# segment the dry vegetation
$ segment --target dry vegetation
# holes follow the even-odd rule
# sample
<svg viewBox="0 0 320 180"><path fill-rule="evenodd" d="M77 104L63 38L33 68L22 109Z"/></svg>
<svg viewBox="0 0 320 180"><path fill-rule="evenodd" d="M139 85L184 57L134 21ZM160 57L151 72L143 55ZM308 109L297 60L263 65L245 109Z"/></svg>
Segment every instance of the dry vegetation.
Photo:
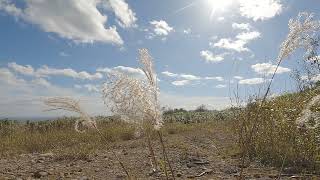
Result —
<svg viewBox="0 0 320 180"><path fill-rule="evenodd" d="M315 43L312 34L320 30L320 21L314 21L312 14L302 13L295 19L290 20L288 37L283 43L277 60L278 64L263 96L253 98L243 106L237 106L221 111L208 111L202 106L195 111L175 110L167 111L163 113L158 99L159 91L151 57L146 49L139 50L141 69L146 77L137 78L118 72L111 72L102 92L105 103L116 116L112 117L90 117L80 106L79 102L69 98L56 97L45 100L46 104L54 110L65 110L78 113L80 116L76 118L64 118L52 121L28 122L21 122L5 120L0 121L0 152L1 158L0 175L13 179L18 177L49 178L90 178L103 179L107 177L111 179L157 179L161 178L172 179L200 178L237 179L251 178L258 179L268 179L297 177L302 178L320 178L320 121L319 102L320 88L319 84L313 82L307 86L299 86L301 92L286 94L271 99L269 94L274 77L281 62L297 49L302 47L306 50L305 61L312 65L320 63L316 53L319 43ZM315 66L314 72L319 73L319 66Z"/></svg>

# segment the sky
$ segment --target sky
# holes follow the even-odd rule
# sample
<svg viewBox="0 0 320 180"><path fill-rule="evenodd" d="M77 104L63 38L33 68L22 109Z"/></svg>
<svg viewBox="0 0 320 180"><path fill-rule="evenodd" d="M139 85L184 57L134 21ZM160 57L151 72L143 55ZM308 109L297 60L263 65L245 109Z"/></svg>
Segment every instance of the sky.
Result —
<svg viewBox="0 0 320 180"><path fill-rule="evenodd" d="M66 112L47 112L42 100L47 97L58 96L67 96L79 99L84 108L92 115L104 115L109 113L101 97L101 87L107 79L107 73L114 70L120 71L136 77L142 75L137 58L139 48L147 48L154 59L161 92L160 100L163 107L193 109L202 104L211 109L221 109L229 107L236 91L243 99L261 91L274 70L280 45L288 33L288 21L304 11L312 13L319 19L320 1L312 0L173 0L150 1L146 0L0 0L0 117L45 117L66 115ZM290 75L294 69L298 68L302 54L296 54L282 62L272 87L272 94L278 94L296 89L295 84Z"/></svg>

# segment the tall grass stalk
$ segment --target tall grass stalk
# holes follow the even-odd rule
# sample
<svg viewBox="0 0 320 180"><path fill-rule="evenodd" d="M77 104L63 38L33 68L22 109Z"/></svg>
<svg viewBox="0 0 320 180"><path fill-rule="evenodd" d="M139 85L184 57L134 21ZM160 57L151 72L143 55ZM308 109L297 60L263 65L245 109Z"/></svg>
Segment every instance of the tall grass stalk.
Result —
<svg viewBox="0 0 320 180"><path fill-rule="evenodd" d="M66 110L66 111L78 113L80 115L80 119L77 119L75 125L75 130L82 133L86 131L85 130L81 130L79 129L79 125L81 125L85 128L93 128L105 142L109 142L106 136L99 130L96 124L96 121L91 118L90 115L85 112L81 107L79 103L79 101L77 101L69 97L52 97L54 98L49 98L44 100L44 103L51 108L46 111L59 110ZM111 150L112 153L129 179L131 179L131 177L127 169L124 165L124 164L113 150Z"/></svg>
<svg viewBox="0 0 320 180"><path fill-rule="evenodd" d="M104 85L103 91L103 96L105 103L114 114L119 115L125 120L136 126L136 128L142 131L146 137L148 148L150 152L152 169L156 171L158 168L156 157L152 145L151 136L154 131L159 132L163 124L162 112L159 101L159 91L157 75L154 70L153 64L153 60L147 49L139 49L139 61L141 64L141 69L139 69L142 73L144 77L134 77L119 71L113 71L109 72L109 79ZM164 159L169 166L172 167L167 157L166 151L163 148ZM174 174L171 167L171 172L174 180ZM158 138L162 138L161 132ZM164 145L160 147L164 148Z"/></svg>
<svg viewBox="0 0 320 180"><path fill-rule="evenodd" d="M249 150L243 145L249 145L253 140L253 135L257 132L258 124L258 119L260 115L262 109L263 109L270 91L271 87L279 67L284 59L288 57L297 49L302 47L306 49L306 53L310 53L313 52L314 48L311 43L312 35L316 32L320 30L320 21L313 20L313 15L305 12L301 12L303 13L299 13L296 19L290 19L288 24L289 28L289 32L286 38L281 45L279 54L277 60L277 64L275 68L271 78L268 84L266 91L263 96L261 101L259 103L258 109L255 115L254 121L248 136L244 142L242 146L243 150L242 154L240 178L243 178L243 171L245 160L244 160ZM310 58L310 54L306 54L309 60ZM285 161L285 158L282 160Z"/></svg>

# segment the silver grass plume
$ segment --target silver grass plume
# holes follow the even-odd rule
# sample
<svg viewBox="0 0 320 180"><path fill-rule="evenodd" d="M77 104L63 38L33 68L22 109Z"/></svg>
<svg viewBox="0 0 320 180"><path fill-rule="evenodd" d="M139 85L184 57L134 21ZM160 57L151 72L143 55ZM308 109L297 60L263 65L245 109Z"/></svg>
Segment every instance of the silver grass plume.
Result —
<svg viewBox="0 0 320 180"><path fill-rule="evenodd" d="M78 132L85 132L85 130L80 130L80 126L90 128L97 129L96 121L91 118L81 107L79 103L79 101L77 101L71 98L67 97L51 97L53 98L48 98L44 100L44 102L47 106L51 107L51 109L47 109L47 111L60 110L64 110L77 113L80 115L80 119L77 119L75 123L75 130Z"/></svg>
<svg viewBox="0 0 320 180"><path fill-rule="evenodd" d="M301 113L299 118L296 121L299 127L305 127L308 129L314 129L318 127L320 127L320 120L319 113L312 112L311 108L314 106L318 105L320 102L320 95L316 95L318 96L313 97L310 101L305 107ZM311 120L315 121L313 123L309 123L310 121Z"/></svg>
<svg viewBox="0 0 320 180"><path fill-rule="evenodd" d="M307 54L313 51L312 40L313 40L313 36L316 32L320 30L320 21L317 21L313 19L314 15L311 13L304 12L300 12L297 17L296 19L290 19L288 24L289 28L289 32L286 39L283 42L280 47L280 51L278 57L278 61L281 61L286 58L297 49L300 48L305 48Z"/></svg>
<svg viewBox="0 0 320 180"><path fill-rule="evenodd" d="M126 120L131 123L136 124L139 128L143 128L147 125L148 126L152 126L154 129L159 130L163 123L161 110L160 105L158 99L159 92L156 75L154 72L152 59L149 54L147 49L139 49L139 59L142 66L142 70L145 76L144 78L136 78L124 73L117 71L112 71L108 73L109 79L104 85L103 90L103 96L105 103L114 114L121 115L122 119Z"/></svg>

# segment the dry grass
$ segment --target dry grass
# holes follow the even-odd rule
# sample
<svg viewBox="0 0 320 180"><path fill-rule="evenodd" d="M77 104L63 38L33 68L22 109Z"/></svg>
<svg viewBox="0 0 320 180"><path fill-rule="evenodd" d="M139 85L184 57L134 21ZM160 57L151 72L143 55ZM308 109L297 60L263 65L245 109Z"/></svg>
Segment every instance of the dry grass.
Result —
<svg viewBox="0 0 320 180"><path fill-rule="evenodd" d="M237 112L237 120L234 126L239 137L239 145L245 155L250 161L255 160L267 165L282 167L292 167L298 171L305 170L315 170L319 168L320 152L320 144L319 140L320 134L320 128L316 129L300 128L296 122L306 104L316 95L320 94L319 88L315 88L300 93L286 94L266 102L261 109L257 103L251 102L246 108L242 109Z"/></svg>
<svg viewBox="0 0 320 180"><path fill-rule="evenodd" d="M79 133L73 130L73 125L77 118L66 118L61 120L25 123L16 123L9 121L1 122L1 137L0 148L1 156L9 156L24 153L32 153L37 152L41 153L46 152L55 152L65 154L69 151L71 155L84 153L105 148L109 145L93 130L86 133ZM117 141L129 140L134 138L134 128L129 125L129 124L121 122L108 122L100 121L99 124L100 130L105 136L110 143Z"/></svg>

